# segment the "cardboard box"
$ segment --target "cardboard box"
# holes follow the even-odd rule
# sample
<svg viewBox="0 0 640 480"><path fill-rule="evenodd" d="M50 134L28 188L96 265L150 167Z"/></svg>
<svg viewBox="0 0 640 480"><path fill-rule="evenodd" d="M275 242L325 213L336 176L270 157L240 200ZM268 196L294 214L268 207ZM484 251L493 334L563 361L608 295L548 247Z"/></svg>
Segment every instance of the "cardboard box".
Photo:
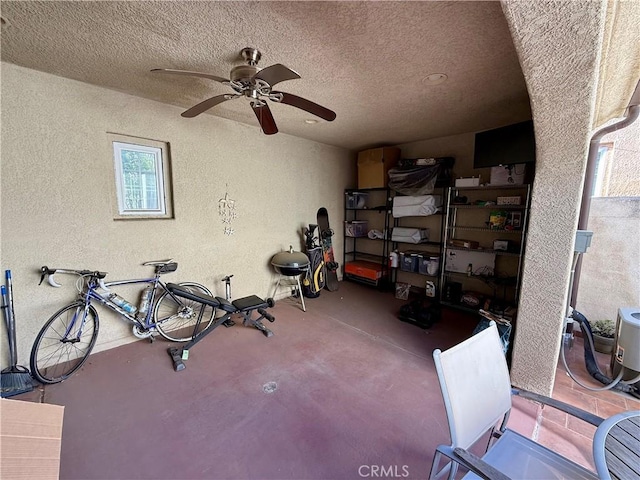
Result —
<svg viewBox="0 0 640 480"><path fill-rule="evenodd" d="M479 242L470 240L458 239L452 239L450 243L453 246L463 248L474 249L478 249L479 247Z"/></svg>
<svg viewBox="0 0 640 480"><path fill-rule="evenodd" d="M2 447L0 451L0 479L59 479L61 442L64 407L56 405L28 402L10 399L0 399L0 440Z"/></svg>
<svg viewBox="0 0 640 480"><path fill-rule="evenodd" d="M499 205L520 205L521 203L521 196L498 196L497 199L496 204Z"/></svg>
<svg viewBox="0 0 640 480"><path fill-rule="evenodd" d="M359 152L357 161L358 173L358 188L385 188L388 184L388 171L392 168L396 166L400 157L400 149L393 147L383 147Z"/></svg>

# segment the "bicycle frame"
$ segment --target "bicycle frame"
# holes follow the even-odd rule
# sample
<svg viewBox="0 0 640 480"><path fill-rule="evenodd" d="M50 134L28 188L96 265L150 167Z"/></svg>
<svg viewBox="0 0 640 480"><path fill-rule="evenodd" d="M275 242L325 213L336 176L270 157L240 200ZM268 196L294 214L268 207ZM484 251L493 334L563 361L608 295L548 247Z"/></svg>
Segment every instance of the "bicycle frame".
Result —
<svg viewBox="0 0 640 480"><path fill-rule="evenodd" d="M118 314L130 324L138 327L143 331L154 331L156 323L153 320L153 311L159 288L166 292L178 302L173 293L168 290L166 286L160 279L160 275L156 275L151 278L121 280L117 280L109 282L103 282L101 286L98 280L90 279L85 288L79 294L80 298L84 305L81 325L77 332L76 338L80 338L86 320L87 312L94 300ZM147 311L143 319L138 318L135 314L130 314L112 301L104 298L97 293L97 289L105 287L108 291L112 287L124 285L133 285L136 284L149 284L154 286L150 300L150 307ZM75 314L73 319L68 326L64 336L67 337L71 332L77 321Z"/></svg>
<svg viewBox="0 0 640 480"><path fill-rule="evenodd" d="M43 383L55 383L65 380L84 364L96 343L99 331L99 320L98 305L103 305L132 327L134 336L152 341L157 333L171 342L188 342L197 335L199 329L208 328L214 321L216 310L212 305L208 307L197 300L199 293L209 299L213 294L205 287L195 282L185 282L177 284L193 294L195 298L182 299L169 288L172 284L161 281L160 275L177 270L177 264L170 259L143 263L155 267L155 273L146 277L105 282L106 272L94 270L54 269L45 266L41 267L41 284L45 278L52 287L62 287L54 278L55 273L76 275L76 299L62 308L48 319L38 334L32 348L30 361L33 376ZM142 291L140 304L146 310L136 311L128 301L116 294L117 287L137 284Z"/></svg>
<svg viewBox="0 0 640 480"><path fill-rule="evenodd" d="M144 319L140 319L134 314L130 314L110 300L101 297L96 291L99 285L89 285L86 292L82 293L89 301L96 300L102 305L119 314L127 320L130 324L135 324L144 329L153 329L154 323L152 320L153 314L153 306L156 299L156 294L159 287L168 292L166 286L160 280L158 276L144 279L119 280L108 282L102 284L109 290L113 287L121 285L148 284L152 284L154 288L152 294L150 301L150 306L145 315Z"/></svg>

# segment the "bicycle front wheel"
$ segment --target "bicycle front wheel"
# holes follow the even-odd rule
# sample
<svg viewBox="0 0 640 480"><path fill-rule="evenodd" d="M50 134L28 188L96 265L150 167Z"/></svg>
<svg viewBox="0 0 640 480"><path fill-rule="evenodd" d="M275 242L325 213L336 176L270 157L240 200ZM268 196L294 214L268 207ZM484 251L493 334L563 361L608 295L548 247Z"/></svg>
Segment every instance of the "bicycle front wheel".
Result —
<svg viewBox="0 0 640 480"><path fill-rule="evenodd" d="M158 299L155 305L153 316L157 331L167 340L177 342L187 342L200 332L208 327L213 321L215 313L215 308L182 297L174 296L165 291ZM212 297L211 292L204 286L193 282L178 283L182 287L196 294L204 294ZM201 324L197 323L202 311Z"/></svg>
<svg viewBox="0 0 640 480"><path fill-rule="evenodd" d="M54 384L65 380L80 368L86 361L96 342L99 329L98 315L94 307L89 306L85 317L85 302L78 301L68 305L57 312L47 321L37 336L31 351L30 363L32 375L40 382L46 384Z"/></svg>

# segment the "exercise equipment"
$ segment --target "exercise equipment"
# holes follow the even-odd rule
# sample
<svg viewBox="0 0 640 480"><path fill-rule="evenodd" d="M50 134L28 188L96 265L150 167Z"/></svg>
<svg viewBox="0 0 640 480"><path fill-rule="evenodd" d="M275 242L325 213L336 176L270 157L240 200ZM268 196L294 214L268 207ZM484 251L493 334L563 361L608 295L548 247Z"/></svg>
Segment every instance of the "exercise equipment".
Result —
<svg viewBox="0 0 640 480"><path fill-rule="evenodd" d="M194 336L192 340L181 348L171 347L168 352L172 359L175 371L180 371L186 368L184 361L188 359L190 350L200 341L219 326L231 327L236 323L230 318L235 315L241 315L244 326L250 326L260 330L266 337L270 337L274 334L262 322L263 318L273 323L275 318L265 310L274 306L274 301L270 297L266 301L255 295L253 295L230 301L230 281L232 275L224 278L226 294L227 298L214 297L201 293L197 293L187 290L176 284L168 283L167 288L173 295L191 300L224 311L224 315L214 320L209 327ZM200 310L194 331L197 331L205 309ZM255 313L260 314L256 319L252 318Z"/></svg>

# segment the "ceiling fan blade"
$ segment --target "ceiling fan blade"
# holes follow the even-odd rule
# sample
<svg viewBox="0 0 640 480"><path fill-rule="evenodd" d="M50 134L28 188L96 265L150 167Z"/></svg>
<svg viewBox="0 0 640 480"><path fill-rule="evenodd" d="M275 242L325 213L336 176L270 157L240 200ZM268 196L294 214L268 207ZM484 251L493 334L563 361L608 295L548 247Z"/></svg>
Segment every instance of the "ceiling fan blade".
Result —
<svg viewBox="0 0 640 480"><path fill-rule="evenodd" d="M333 121L336 117L335 112L304 98L289 93L281 92L271 92L275 95L282 95L282 99L278 101L278 100L272 98L273 101L293 106L306 111L323 119L329 121Z"/></svg>
<svg viewBox="0 0 640 480"><path fill-rule="evenodd" d="M193 76L205 78L213 80L222 83L229 82L229 80L224 78L209 74L205 73L196 72L180 70L168 69L152 69L151 72L156 73L174 74L178 75Z"/></svg>
<svg viewBox="0 0 640 480"><path fill-rule="evenodd" d="M188 118L192 118L217 105L225 101L237 98L239 95L222 94L222 95L214 96L190 108L182 113L181 116Z"/></svg>
<svg viewBox="0 0 640 480"><path fill-rule="evenodd" d="M276 84L283 81L297 79L301 78L298 73L281 64L274 64L259 71L253 78L263 80L272 87Z"/></svg>
<svg viewBox="0 0 640 480"><path fill-rule="evenodd" d="M277 133L278 129L270 109L267 104L259 105L252 104L251 106L260 124L263 131L266 135L271 135Z"/></svg>

